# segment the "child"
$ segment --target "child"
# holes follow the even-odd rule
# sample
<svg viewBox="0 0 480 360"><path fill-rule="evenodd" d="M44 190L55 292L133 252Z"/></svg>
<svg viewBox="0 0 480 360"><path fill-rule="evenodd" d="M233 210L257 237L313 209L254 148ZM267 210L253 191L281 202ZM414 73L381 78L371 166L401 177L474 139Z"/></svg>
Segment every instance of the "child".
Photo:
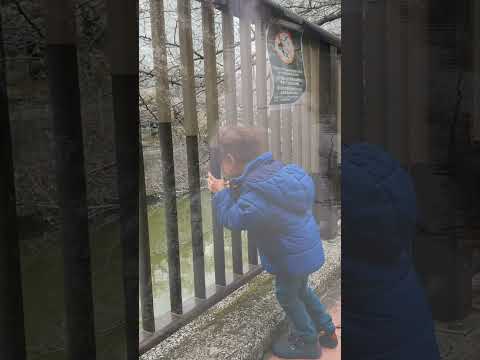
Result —
<svg viewBox="0 0 480 360"><path fill-rule="evenodd" d="M342 315L343 334L342 357L347 359L406 360L439 360L440 357L434 333L433 323L424 292L420 285L413 267L411 256L411 244L415 236L416 222L416 202L413 184L410 178L400 165L379 147L367 144L356 144L345 148L342 152Z"/></svg>
<svg viewBox="0 0 480 360"><path fill-rule="evenodd" d="M317 345L317 338L322 346L332 348L337 346L335 327L330 316L314 291L308 287L308 276L319 269L324 264L324 253L317 224L312 213L314 198L314 185L310 176L302 169L295 165L286 165L279 161L274 160L270 152L265 152L264 134L260 129L251 128L231 127L220 130L218 151L223 173L230 181L219 180L209 174L209 189L216 194L213 201L219 224L233 230L248 230L250 236L254 238L260 253L262 264L265 270L276 275L276 297L293 325L293 332L288 338L277 341L273 346L274 355L289 359L317 359L320 355L320 350Z"/></svg>

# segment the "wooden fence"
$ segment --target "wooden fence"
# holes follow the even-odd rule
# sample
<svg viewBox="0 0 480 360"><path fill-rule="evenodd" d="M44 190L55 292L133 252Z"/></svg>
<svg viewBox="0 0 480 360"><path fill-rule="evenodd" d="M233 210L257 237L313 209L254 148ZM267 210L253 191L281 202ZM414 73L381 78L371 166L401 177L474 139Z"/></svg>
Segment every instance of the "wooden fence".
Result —
<svg viewBox="0 0 480 360"><path fill-rule="evenodd" d="M249 272L243 273L241 237L237 232L232 235L233 278L230 282L226 274L223 230L214 225L215 286L206 287L200 187L198 112L195 91L190 0L177 0L179 25L185 131L187 148L194 275L194 299L183 301L180 274L179 239L176 201L171 110L169 99L163 0L151 0L152 26L159 126L166 223L171 310L170 314L154 314L151 270L142 153L139 138L138 3L124 0L107 0L107 8L109 43L118 181L122 254L123 303L125 307L126 359L135 360L144 352L261 272L254 240L249 238L248 254ZM321 29L286 11L271 1L220 1L202 0L203 39L209 143L214 143L219 124L219 105L225 106L231 124L256 125L268 129L270 149L276 158L300 164L311 173L320 189L323 184L330 184L337 162L335 158L339 101L339 40ZM65 318L66 358L71 359L96 359L95 321L92 289L91 256L88 222L87 196L78 71L76 30L72 1L48 0L46 13L48 80L57 157L56 168L65 273ZM5 124L1 132L1 158L5 171L0 178L0 291L9 296L0 296L0 343L4 360L25 360L25 335L23 318L20 263L15 203L15 189L3 50L0 71L0 113ZM274 109L268 106L269 89L265 31L269 21L284 19L304 31L303 53L308 89L298 104ZM317 191L317 214L325 237L334 236L336 218L331 191ZM214 18L219 9L222 18L224 70L224 104L218 104ZM235 76L234 17L240 18L241 79ZM139 347L138 322L142 315L144 335ZM251 35L255 28L255 57L253 57ZM141 315L138 306L139 290L141 301Z"/></svg>
<svg viewBox="0 0 480 360"><path fill-rule="evenodd" d="M223 125L258 126L267 130L269 149L277 159L301 165L311 173L317 185L316 212L324 238L333 238L336 233L338 217L334 183L333 179L338 172L338 143L340 62L339 39L287 11L270 1L220 1L206 0L201 2L202 28L208 140L211 145L215 144L219 127ZM186 138L192 237L194 281L194 299L183 300L181 287L178 223L175 196L175 174L173 162L172 123L168 85L164 7L163 0L151 0L150 4L155 68L157 79L156 95L160 125L158 134L161 147L165 193L168 257L171 310L168 314L154 314L151 284L150 263L147 238L143 242L140 277L143 331L140 346L141 353L145 352L195 317L261 272L254 239L248 238L248 272L244 273L242 259L242 235L238 232L232 232L232 251L233 277L226 276L223 230L213 223L215 275L215 286L206 287L205 279L200 192L198 148L199 128L197 115L199 111L195 93L191 4L189 0L177 0L184 111L184 122ZM267 105L272 92L270 63L267 54L266 26L280 20L286 25L304 31L302 44L307 88L301 99L294 104L274 107ZM214 22L216 16L221 16L223 39L223 96L219 96ZM239 41L240 53L240 76L236 76L235 41ZM235 39L234 19L238 17L239 39ZM227 115L221 122L218 109L223 106ZM220 170L216 164L211 164L215 176L220 177Z"/></svg>

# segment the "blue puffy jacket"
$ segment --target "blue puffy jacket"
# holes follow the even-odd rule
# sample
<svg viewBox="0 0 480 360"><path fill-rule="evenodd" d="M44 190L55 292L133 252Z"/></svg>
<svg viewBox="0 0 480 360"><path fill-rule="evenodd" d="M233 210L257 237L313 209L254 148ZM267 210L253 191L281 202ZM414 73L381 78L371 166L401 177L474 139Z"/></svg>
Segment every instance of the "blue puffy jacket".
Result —
<svg viewBox="0 0 480 360"><path fill-rule="evenodd" d="M295 165L286 165L279 161L274 160L271 153L267 152L247 164L242 175L230 181L230 188L219 192L214 196L214 204L216 211L218 223L232 230L248 230L250 236L255 240L261 256L262 264L265 270L274 274L301 275L312 273L319 269L324 264L324 253L318 226L313 215L312 210L314 199L314 185L310 176L302 169Z"/></svg>
<svg viewBox="0 0 480 360"><path fill-rule="evenodd" d="M409 176L400 165L379 147L367 144L356 144L342 150L342 333L342 358L364 360L439 360L440 356L434 333L434 327L431 314L425 293L416 274L410 252L410 245L415 235L417 213L414 186Z"/></svg>

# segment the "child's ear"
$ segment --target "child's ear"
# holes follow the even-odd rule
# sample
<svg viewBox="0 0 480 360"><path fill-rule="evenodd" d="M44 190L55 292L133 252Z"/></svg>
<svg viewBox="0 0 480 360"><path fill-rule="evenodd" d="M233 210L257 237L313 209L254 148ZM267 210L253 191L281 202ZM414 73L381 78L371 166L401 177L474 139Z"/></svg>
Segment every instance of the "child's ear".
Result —
<svg viewBox="0 0 480 360"><path fill-rule="evenodd" d="M235 164L235 159L232 154L227 154L226 159L226 160L229 166L231 166L233 168Z"/></svg>
<svg viewBox="0 0 480 360"><path fill-rule="evenodd" d="M227 154L224 158L222 163L223 167L223 171L224 171L226 175L230 176L234 168L235 161L234 157L230 154Z"/></svg>

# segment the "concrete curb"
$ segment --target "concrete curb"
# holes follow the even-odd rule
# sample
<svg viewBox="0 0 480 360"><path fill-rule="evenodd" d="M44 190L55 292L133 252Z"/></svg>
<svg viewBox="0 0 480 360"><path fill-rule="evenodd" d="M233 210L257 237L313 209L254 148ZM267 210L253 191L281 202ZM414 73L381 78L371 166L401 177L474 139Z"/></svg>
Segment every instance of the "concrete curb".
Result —
<svg viewBox="0 0 480 360"><path fill-rule="evenodd" d="M273 276L263 273L249 283L236 291L141 357L141 360L222 360L226 359L239 360L262 360L265 350L269 348L274 336L284 329L286 324L283 317L283 312L276 301L273 291ZM339 238L333 243L324 242L326 261L322 269L311 276L311 284L320 295L337 282L340 277L341 247Z"/></svg>

